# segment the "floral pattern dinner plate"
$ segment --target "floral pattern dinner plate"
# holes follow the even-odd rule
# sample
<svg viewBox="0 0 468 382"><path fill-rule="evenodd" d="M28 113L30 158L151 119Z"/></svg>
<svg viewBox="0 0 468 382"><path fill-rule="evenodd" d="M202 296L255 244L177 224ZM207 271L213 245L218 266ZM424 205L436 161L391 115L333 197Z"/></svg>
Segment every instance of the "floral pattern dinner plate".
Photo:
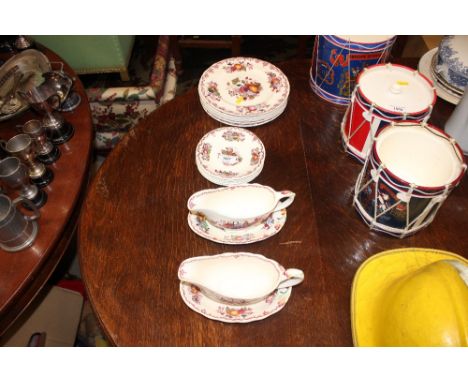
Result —
<svg viewBox="0 0 468 382"><path fill-rule="evenodd" d="M213 225L203 217L190 213L188 215L188 222L189 226L195 233L204 238L218 243L238 245L247 244L264 240L273 236L279 232L283 227L286 221L287 217L286 209L274 212L263 222L244 229L223 229Z"/></svg>
<svg viewBox="0 0 468 382"><path fill-rule="evenodd" d="M229 305L210 299L201 292L199 288L191 284L184 282L180 282L180 293L184 302L189 308L202 315L211 319L229 323L247 323L264 319L278 312L283 308L290 298L292 287L277 289L263 300L256 303L245 305Z"/></svg>
<svg viewBox="0 0 468 382"><path fill-rule="evenodd" d="M280 69L270 63L255 58L243 57L234 57L215 63L202 74L198 89L201 100L220 113L234 117L254 117L272 112L283 107L289 97L290 86L287 78Z"/></svg>

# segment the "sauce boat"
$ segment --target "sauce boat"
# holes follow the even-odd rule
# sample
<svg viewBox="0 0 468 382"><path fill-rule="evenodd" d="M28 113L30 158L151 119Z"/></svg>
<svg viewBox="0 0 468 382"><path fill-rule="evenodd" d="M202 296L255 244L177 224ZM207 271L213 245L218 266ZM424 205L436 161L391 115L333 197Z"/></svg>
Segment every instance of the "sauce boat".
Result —
<svg viewBox="0 0 468 382"><path fill-rule="evenodd" d="M302 282L304 278L303 271L292 268L286 270L275 261L261 255L245 252L225 253L217 255L194 257L185 260L179 265L178 276L180 280L196 286L208 297L223 303L238 305L251 304L265 299L277 289L294 286Z"/></svg>
<svg viewBox="0 0 468 382"><path fill-rule="evenodd" d="M278 192L270 187L258 184L243 184L232 186L198 191L189 198L187 206L191 213L200 215L205 218L213 225L223 229L242 229L254 225L263 221L272 213L288 207L293 201L295 197L295 193L286 190Z"/></svg>

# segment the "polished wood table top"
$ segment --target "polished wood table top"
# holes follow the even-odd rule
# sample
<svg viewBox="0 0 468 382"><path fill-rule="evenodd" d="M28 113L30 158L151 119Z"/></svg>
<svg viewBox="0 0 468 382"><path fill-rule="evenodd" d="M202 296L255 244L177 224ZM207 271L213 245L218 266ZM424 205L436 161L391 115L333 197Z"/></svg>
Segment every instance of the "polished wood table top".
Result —
<svg viewBox="0 0 468 382"><path fill-rule="evenodd" d="M90 107L83 87L79 79L75 80L74 89L80 94L82 101L78 108L71 112L62 113L65 119L74 126L75 130L74 136L66 143L59 146L62 155L54 164L49 166L54 174L54 180L44 189L48 195L48 202L40 209L41 215L38 221L39 227L39 233L32 247L13 253L0 250L0 336L4 332L28 305L47 281L61 259L75 231L83 195L88 182L93 133ZM14 127L31 119L41 119L40 115L30 109L16 117L0 122L0 139L8 139L18 133ZM52 52L42 47L38 49L43 51L51 62L58 62L63 60ZM64 70L73 77L77 77L74 72L65 62Z"/></svg>
<svg viewBox="0 0 468 382"><path fill-rule="evenodd" d="M214 243L195 235L187 224L187 200L191 194L202 189L218 187L201 176L194 161L195 147L203 134L222 125L208 116L201 107L195 88L158 109L131 131L113 151L94 179L85 203L79 228L79 242L82 272L90 300L109 339L116 345L131 346L351 346L350 293L354 274L363 261L380 251L404 247L424 247L444 249L468 256L466 228L468 218L468 180L464 179L448 198L431 225L415 235L402 240L370 231L352 206L352 193L361 165L343 152L339 130L345 109L322 100L311 91L308 82L309 60L287 62L280 66L291 81L291 94L286 111L275 121L251 130L265 143L266 161L262 172L255 181L278 190L289 189L296 193L296 200L287 210L287 222L278 234L264 241L246 245L232 246ZM179 296L178 266L188 257L242 251L262 254L277 261L284 266L302 269L306 275L303 283L293 288L290 300L281 311L263 320L246 324L231 324L210 320L188 308ZM439 98L431 122L441 127L454 107Z"/></svg>

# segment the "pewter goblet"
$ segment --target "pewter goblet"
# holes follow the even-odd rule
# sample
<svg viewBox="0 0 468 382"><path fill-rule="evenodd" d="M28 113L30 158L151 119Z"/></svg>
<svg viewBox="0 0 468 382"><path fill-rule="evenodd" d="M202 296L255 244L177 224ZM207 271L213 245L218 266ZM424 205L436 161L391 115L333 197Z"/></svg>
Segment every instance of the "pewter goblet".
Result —
<svg viewBox="0 0 468 382"><path fill-rule="evenodd" d="M36 185L32 184L28 175L28 169L17 157L8 157L0 161L0 178L8 188L18 191L21 196L31 201L38 208L42 207L47 202L47 194L44 190L40 190ZM28 208L27 204L25 208Z"/></svg>
<svg viewBox="0 0 468 382"><path fill-rule="evenodd" d="M21 131L26 134L27 134L32 138L36 154L36 159L45 164L51 164L55 162L60 156L60 150L55 146L51 143L47 137L45 129L41 122L41 121L33 119L28 121L21 127Z"/></svg>
<svg viewBox="0 0 468 382"><path fill-rule="evenodd" d="M23 161L28 168L28 173L33 183L40 187L45 187L53 180L53 172L42 163L35 160L35 154L32 139L26 134L19 134L10 139L6 143L2 142L4 146L4 150Z"/></svg>
<svg viewBox="0 0 468 382"><path fill-rule="evenodd" d="M48 136L52 143L57 145L65 143L73 136L74 130L73 126L65 121L65 120L61 114L53 110L51 104L55 100L59 105L60 103L59 97L56 93L56 90L49 84L44 83L37 87L34 87L25 92L23 91L18 91L18 94L26 100L35 110L44 115L42 123L46 130Z"/></svg>

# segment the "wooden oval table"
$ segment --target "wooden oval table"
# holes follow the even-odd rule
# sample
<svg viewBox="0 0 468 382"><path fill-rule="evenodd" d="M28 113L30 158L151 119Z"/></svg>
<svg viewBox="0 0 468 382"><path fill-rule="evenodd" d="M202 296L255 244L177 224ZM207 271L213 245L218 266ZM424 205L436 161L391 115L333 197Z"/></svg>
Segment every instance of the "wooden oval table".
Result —
<svg viewBox="0 0 468 382"><path fill-rule="evenodd" d="M44 189L48 195L48 201L40 210L41 216L38 221L39 231L37 238L32 247L13 253L0 250L0 337L30 303L47 281L64 254L76 229L79 214L88 180L93 134L90 107L83 87L79 79L75 80L74 89L81 95L82 103L72 112L62 113L65 119L75 127L74 135L68 142L59 146L62 155L54 164L49 166L54 173L54 180ZM40 115L30 109L16 117L0 122L0 139L8 139L18 133L14 127L32 119L41 119ZM44 48L38 47L52 62L63 62L56 54ZM75 73L65 62L64 71L76 78ZM9 193L12 198L16 196ZM1 57L5 60L9 57Z"/></svg>
<svg viewBox="0 0 468 382"><path fill-rule="evenodd" d="M203 134L222 125L208 116L202 109L195 89L163 106L145 119L117 146L94 179L85 203L79 229L79 242L82 272L90 300L109 339L116 345L133 346L352 346L350 314L350 292L354 274L363 261L380 251L404 247L427 247L447 250L468 256L466 229L468 218L468 180L464 179L448 198L431 226L404 240L369 231L352 206L352 193L361 165L343 152L339 130L345 108L332 105L314 95L308 84L309 60L288 62L281 66L291 83L291 93L287 109L279 118L269 124L251 129L264 143L266 150L265 167L255 182L270 186L277 190L289 189L297 194L295 201L287 210L287 222L278 234L264 241L240 246L218 244L197 236L187 225L187 200L191 194L202 189L218 187L201 176L194 161L195 147ZM305 276L304 282L293 288L291 298L281 311L263 320L245 324L224 323L208 319L188 308L179 296L178 266L187 257L242 251L262 254L277 261L284 266L303 269ZM431 122L441 127L454 107L439 98Z"/></svg>

